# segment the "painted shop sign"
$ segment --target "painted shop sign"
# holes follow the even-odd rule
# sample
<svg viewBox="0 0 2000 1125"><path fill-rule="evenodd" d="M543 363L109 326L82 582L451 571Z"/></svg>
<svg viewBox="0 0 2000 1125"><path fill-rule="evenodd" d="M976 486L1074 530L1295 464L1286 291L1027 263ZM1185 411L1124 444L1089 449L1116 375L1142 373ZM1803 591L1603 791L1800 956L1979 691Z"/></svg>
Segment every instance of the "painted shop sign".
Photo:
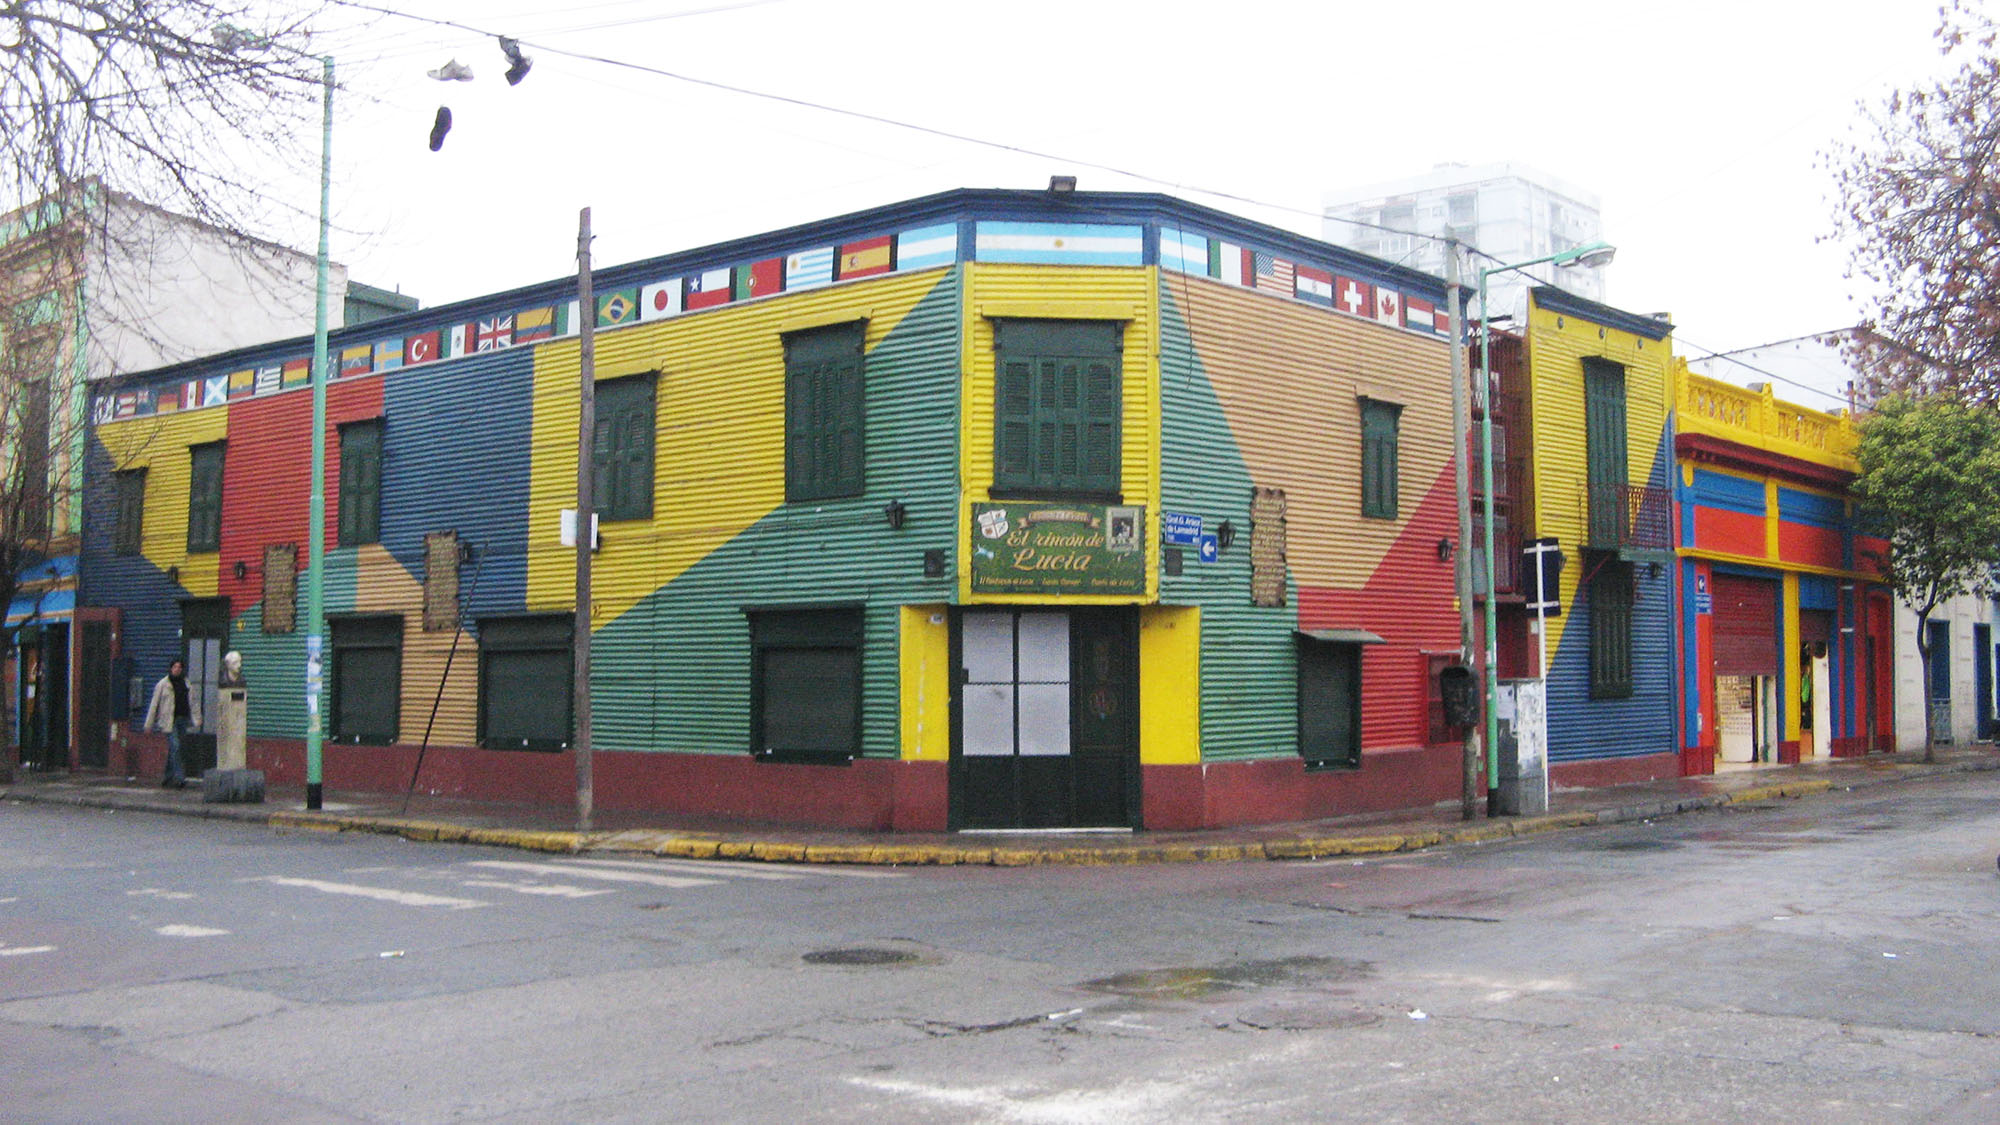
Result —
<svg viewBox="0 0 2000 1125"><path fill-rule="evenodd" d="M973 593L1046 594L1144 594L1144 506L1114 506L1038 503L974 503L973 509L971 582Z"/></svg>

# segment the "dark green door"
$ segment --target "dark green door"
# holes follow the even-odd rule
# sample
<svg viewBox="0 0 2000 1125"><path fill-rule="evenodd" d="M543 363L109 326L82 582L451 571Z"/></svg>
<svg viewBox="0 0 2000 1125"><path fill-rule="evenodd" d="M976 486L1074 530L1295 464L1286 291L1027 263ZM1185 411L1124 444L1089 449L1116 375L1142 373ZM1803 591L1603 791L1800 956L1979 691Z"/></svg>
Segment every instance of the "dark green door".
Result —
<svg viewBox="0 0 2000 1125"><path fill-rule="evenodd" d="M955 828L1041 828L1137 826L1136 643L1133 614L1123 610L1003 610L963 612L955 638L957 684L951 788L952 823Z"/></svg>

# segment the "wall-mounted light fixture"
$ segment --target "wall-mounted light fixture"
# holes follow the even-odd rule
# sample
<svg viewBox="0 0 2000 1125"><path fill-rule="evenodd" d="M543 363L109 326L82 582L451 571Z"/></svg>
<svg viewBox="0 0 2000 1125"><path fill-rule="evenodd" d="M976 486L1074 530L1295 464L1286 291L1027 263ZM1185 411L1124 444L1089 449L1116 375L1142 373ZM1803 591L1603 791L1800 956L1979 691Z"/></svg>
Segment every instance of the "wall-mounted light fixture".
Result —
<svg viewBox="0 0 2000 1125"><path fill-rule="evenodd" d="M923 574L925 578L935 579L946 577L946 553L943 549L933 548L924 550L923 559Z"/></svg>
<svg viewBox="0 0 2000 1125"><path fill-rule="evenodd" d="M1437 558L1440 562L1447 562L1452 559L1454 552L1454 546L1452 540L1448 538L1440 538L1437 542L1435 550Z"/></svg>
<svg viewBox="0 0 2000 1125"><path fill-rule="evenodd" d="M1073 175L1054 175L1050 177L1048 190L1052 195L1064 196L1072 194L1076 191L1078 183L1077 178Z"/></svg>
<svg viewBox="0 0 2000 1125"><path fill-rule="evenodd" d="M1233 544L1235 536L1235 529L1233 523L1228 520L1224 520L1217 526L1217 544L1219 549L1227 549Z"/></svg>
<svg viewBox="0 0 2000 1125"><path fill-rule="evenodd" d="M239 559L234 562L232 570L235 579L240 581L246 579L248 574L248 566L246 561Z"/></svg>
<svg viewBox="0 0 2000 1125"><path fill-rule="evenodd" d="M462 540L459 544L458 551L458 557L461 564L468 564L472 562L475 552L471 542Z"/></svg>
<svg viewBox="0 0 2000 1125"><path fill-rule="evenodd" d="M167 570L167 577L171 583L178 585L180 580L180 571L178 565L172 565Z"/></svg>
<svg viewBox="0 0 2000 1125"><path fill-rule="evenodd" d="M907 509L905 504L898 499L893 499L882 508L883 514L891 530L899 530L904 526L907 516Z"/></svg>

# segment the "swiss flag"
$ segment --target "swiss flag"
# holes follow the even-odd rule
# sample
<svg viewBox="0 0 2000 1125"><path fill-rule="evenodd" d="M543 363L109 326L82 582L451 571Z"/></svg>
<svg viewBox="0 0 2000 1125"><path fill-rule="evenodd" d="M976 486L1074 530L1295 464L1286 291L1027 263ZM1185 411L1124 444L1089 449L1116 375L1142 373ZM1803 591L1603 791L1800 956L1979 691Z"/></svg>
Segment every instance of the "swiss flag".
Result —
<svg viewBox="0 0 2000 1125"><path fill-rule="evenodd" d="M1374 317L1378 322L1398 327L1402 326L1402 301L1401 294L1385 286L1376 288L1376 298L1374 310Z"/></svg>
<svg viewBox="0 0 2000 1125"><path fill-rule="evenodd" d="M1336 280L1335 293L1336 308L1357 316L1371 316L1374 312L1374 295L1370 284L1350 277L1340 276Z"/></svg>

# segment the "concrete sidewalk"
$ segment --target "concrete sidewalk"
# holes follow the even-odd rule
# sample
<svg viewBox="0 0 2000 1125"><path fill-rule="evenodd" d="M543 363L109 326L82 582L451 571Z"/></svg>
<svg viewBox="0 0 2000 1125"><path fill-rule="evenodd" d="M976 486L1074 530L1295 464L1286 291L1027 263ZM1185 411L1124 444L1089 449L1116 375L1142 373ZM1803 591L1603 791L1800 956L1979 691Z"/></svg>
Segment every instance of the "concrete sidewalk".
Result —
<svg viewBox="0 0 2000 1125"><path fill-rule="evenodd" d="M600 812L596 832L574 832L574 809L559 806L368 795L331 794L320 811L304 811L302 788L275 787L263 805L204 804L198 785L181 791L97 775L18 775L15 784L0 788L0 800L237 820L291 830L390 834L421 841L469 843L560 853L635 853L677 858L882 865L958 865L1111 864L1292 859L1389 853L1491 841L1586 826L1619 823L1954 773L2000 770L2000 748L1940 747L1936 763L1923 763L1921 753L1887 754L1611 787L1556 790L1547 816L1461 820L1458 802L1391 813L1207 831L893 834L790 826L661 813Z"/></svg>

